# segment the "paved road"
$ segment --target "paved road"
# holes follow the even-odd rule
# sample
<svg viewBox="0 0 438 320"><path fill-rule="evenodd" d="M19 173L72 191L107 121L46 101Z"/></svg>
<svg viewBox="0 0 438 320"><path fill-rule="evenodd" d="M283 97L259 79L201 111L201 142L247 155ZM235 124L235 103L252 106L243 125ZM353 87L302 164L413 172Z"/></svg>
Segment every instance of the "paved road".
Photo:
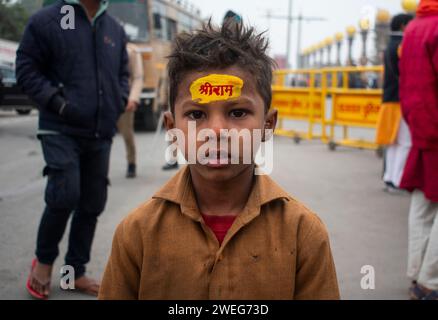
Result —
<svg viewBox="0 0 438 320"><path fill-rule="evenodd" d="M407 299L407 289L409 282L405 276L407 241L407 216L410 197L390 195L382 191L381 174L381 162L372 152L342 148L330 153L326 147L318 142L304 142L297 146L288 138L275 138L275 162L273 176L290 194L302 201L322 218L329 230L343 299ZM37 115L19 117L10 112L0 112L0 299L29 299L24 287L29 263L33 255L37 228L43 207L43 196L45 181L41 175L43 163L39 142L35 137ZM127 181L124 177L125 169L124 146L120 136L115 138L112 152L110 176L111 186L106 210L101 217L95 239L89 271L92 276L101 277L110 250L112 235L119 221L131 210L146 199L173 174L160 171L165 145L161 136L156 149L151 147L154 134L137 134L139 161L139 178ZM375 290L363 290L360 285L361 269L365 264L375 267ZM52 299L88 299L82 295L63 292L58 287L59 275L54 273ZM61 245L61 254L66 254L66 236ZM59 270L63 259L58 259L55 270Z"/></svg>

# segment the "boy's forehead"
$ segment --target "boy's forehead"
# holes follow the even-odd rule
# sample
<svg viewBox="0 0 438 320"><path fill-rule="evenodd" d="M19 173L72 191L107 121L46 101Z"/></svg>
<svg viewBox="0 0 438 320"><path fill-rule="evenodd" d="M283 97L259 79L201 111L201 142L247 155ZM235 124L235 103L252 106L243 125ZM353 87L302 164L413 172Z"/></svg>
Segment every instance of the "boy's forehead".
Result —
<svg viewBox="0 0 438 320"><path fill-rule="evenodd" d="M264 110L264 103L261 94L257 89L256 82L254 78L248 71L236 66L219 69L215 68L206 69L201 71L192 71L185 73L178 86L177 95L175 102L176 105L185 105L192 102L202 105L219 104L230 102L243 101L251 102L254 106L259 106Z"/></svg>
<svg viewBox="0 0 438 320"><path fill-rule="evenodd" d="M247 92L249 88L251 92L255 88L255 84L253 79L250 74L246 71L238 67L233 66L223 69L208 69L200 71L191 71L185 74L181 82L179 93L186 95L190 95L190 87L194 81L208 76L213 74L217 75L230 76L240 78L243 82L242 92Z"/></svg>

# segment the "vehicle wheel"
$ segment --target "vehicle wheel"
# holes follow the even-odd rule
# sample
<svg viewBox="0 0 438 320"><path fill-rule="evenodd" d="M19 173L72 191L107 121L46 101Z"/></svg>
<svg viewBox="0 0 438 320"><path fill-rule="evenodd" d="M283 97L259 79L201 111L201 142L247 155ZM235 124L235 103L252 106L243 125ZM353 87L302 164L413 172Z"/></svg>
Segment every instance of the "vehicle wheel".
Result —
<svg viewBox="0 0 438 320"><path fill-rule="evenodd" d="M28 115L30 114L32 110L30 109L15 109L18 114L21 115Z"/></svg>
<svg viewBox="0 0 438 320"><path fill-rule="evenodd" d="M140 106L136 112L135 116L134 127L136 131L155 131L157 126L158 118L157 114L153 111L152 103L150 102L146 104L142 101L142 105Z"/></svg>
<svg viewBox="0 0 438 320"><path fill-rule="evenodd" d="M328 144L328 147L330 151L335 151L337 146L337 145L334 141L330 141Z"/></svg>
<svg viewBox="0 0 438 320"><path fill-rule="evenodd" d="M297 135L298 136L294 136L293 139L295 143L296 144L300 144L300 143L302 139L301 137Z"/></svg>
<svg viewBox="0 0 438 320"><path fill-rule="evenodd" d="M383 158L384 154L384 148L381 146L379 146L376 150L376 156L379 158Z"/></svg>

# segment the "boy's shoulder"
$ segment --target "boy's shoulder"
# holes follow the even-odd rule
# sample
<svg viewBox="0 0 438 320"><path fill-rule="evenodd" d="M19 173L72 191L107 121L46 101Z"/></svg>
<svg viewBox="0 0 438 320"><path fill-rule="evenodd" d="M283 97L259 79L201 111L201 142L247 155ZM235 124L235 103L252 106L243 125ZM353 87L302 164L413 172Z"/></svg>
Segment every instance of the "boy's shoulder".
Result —
<svg viewBox="0 0 438 320"><path fill-rule="evenodd" d="M318 216L302 202L295 197L283 189L274 179L267 175L262 175L257 177L256 190L258 192L260 201L260 205L281 206L285 215L288 216L298 218L302 217L306 219L313 220L320 220Z"/></svg>
<svg viewBox="0 0 438 320"><path fill-rule="evenodd" d="M288 202L285 207L284 213L288 219L290 219L292 225L296 228L297 236L303 240L310 239L328 240L328 232L324 223L320 217L314 212L299 201L291 197L291 201Z"/></svg>
<svg viewBox="0 0 438 320"><path fill-rule="evenodd" d="M309 238L307 237L323 239L328 239L328 233L324 223L318 215L314 211L310 209L302 202L287 192L270 177L268 176L260 176L260 185L259 187L261 199L270 200L266 205L273 208L267 211L276 211L279 207L282 214L282 218L281 222L286 225L283 227L295 230L297 237L305 240Z"/></svg>
<svg viewBox="0 0 438 320"><path fill-rule="evenodd" d="M137 207L133 210L121 221L120 225L123 225L125 229L132 230L137 230L141 232L144 227L151 225L154 220L159 220L162 214L169 209L169 204L164 201L160 199L151 198Z"/></svg>
<svg viewBox="0 0 438 320"><path fill-rule="evenodd" d="M276 208L275 207L281 206L281 211L283 215L282 221L288 225L287 227L292 227L296 229L299 234L306 234L310 233L323 235L328 234L324 224L319 216L314 211L310 209L302 202L288 193L271 178L265 175L263 178L265 186L272 192L281 196L280 201L272 201L266 205Z"/></svg>
<svg viewBox="0 0 438 320"><path fill-rule="evenodd" d="M145 228L150 228L159 223L165 212L167 215L171 215L171 210L174 214L179 212L179 205L188 201L185 200L188 188L188 170L184 168L179 171L156 192L151 198L140 205L126 216L120 223L120 228L131 230L138 230L143 232Z"/></svg>

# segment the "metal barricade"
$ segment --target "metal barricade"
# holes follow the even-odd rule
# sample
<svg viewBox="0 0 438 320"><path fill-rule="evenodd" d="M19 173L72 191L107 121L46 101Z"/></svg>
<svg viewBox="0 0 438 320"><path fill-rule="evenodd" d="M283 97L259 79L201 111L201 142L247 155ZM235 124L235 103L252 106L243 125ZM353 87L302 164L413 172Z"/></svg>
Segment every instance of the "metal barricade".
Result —
<svg viewBox="0 0 438 320"><path fill-rule="evenodd" d="M321 87L319 86L322 73L318 70L279 70L274 73L273 98L272 104L274 108L278 110L278 124L275 133L282 136L293 137L295 142L299 143L301 139L309 139L322 138L325 132L325 122L324 111L321 104ZM307 122L308 127L306 131L301 131L285 128L285 120L295 120ZM322 131L323 135L315 135L314 128L315 123L320 123L324 128Z"/></svg>
<svg viewBox="0 0 438 320"><path fill-rule="evenodd" d="M375 129L381 104L382 96L382 89L379 89L382 80L383 66L374 66L372 67L354 67L326 68L322 70L323 86L323 94L326 98L321 100L323 104L331 100L331 114L330 119L327 119L330 129L327 142L329 146L330 150L334 150L338 145L363 149L369 149L376 150L380 148L374 141L362 139L352 139L349 135L349 128L353 127L358 128ZM343 128L342 138L338 139L335 135L335 127L340 126ZM327 83L329 78L333 79L331 84ZM370 80L367 75L374 75Z"/></svg>
<svg viewBox="0 0 438 320"><path fill-rule="evenodd" d="M339 67L305 70L279 70L274 73L274 77L272 106L279 111L279 118L276 134L291 137L297 142L303 139L313 139L317 138L328 144L330 150L335 150L338 145L357 148L378 150L379 146L370 140L350 138L349 128L360 128L375 129L381 104L382 92L381 86L383 71L383 66L373 66L371 67ZM285 128L284 120L297 120L307 122L308 130L304 132ZM336 137L335 127L342 127L342 138ZM321 128L321 134L315 134L314 129L315 124L319 124ZM325 132L329 126L329 133Z"/></svg>

